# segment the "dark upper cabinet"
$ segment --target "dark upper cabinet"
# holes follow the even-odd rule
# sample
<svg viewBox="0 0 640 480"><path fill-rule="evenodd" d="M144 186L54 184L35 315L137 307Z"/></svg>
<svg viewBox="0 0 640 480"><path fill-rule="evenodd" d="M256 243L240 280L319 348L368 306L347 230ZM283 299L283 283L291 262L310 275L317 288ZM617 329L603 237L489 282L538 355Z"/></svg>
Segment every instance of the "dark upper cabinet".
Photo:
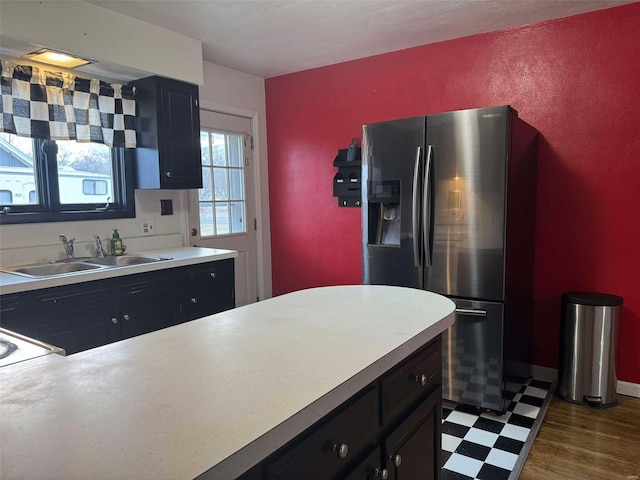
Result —
<svg viewBox="0 0 640 480"><path fill-rule="evenodd" d="M136 99L138 108L136 124L137 128L137 147L134 153L128 153L135 156L136 172L136 189L193 189L202 187L202 173L201 169L199 105L198 86L160 77L154 76L131 82L136 88Z"/></svg>

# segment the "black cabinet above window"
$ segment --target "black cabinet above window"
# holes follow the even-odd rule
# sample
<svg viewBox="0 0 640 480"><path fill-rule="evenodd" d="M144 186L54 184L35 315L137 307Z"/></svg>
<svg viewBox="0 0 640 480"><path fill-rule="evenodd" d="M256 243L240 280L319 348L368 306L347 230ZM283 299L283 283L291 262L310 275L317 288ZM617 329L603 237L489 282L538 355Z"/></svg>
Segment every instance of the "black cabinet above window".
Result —
<svg viewBox="0 0 640 480"><path fill-rule="evenodd" d="M199 106L198 86L157 76L140 79L129 84L136 87L136 99L138 107L137 117L136 180L136 189L190 189L202 187Z"/></svg>

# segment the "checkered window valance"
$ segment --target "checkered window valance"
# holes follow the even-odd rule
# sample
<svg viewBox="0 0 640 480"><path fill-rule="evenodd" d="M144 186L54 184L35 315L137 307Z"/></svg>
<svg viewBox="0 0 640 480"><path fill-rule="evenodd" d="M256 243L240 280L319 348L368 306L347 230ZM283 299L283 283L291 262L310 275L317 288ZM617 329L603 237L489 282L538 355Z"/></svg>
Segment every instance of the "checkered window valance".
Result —
<svg viewBox="0 0 640 480"><path fill-rule="evenodd" d="M111 147L121 147L136 148L135 117L136 109L134 88L117 84L110 84L99 80L81 78L68 73L50 72L36 67L19 65L10 62L2 61L0 113L2 117L0 131L33 138L101 143Z"/></svg>

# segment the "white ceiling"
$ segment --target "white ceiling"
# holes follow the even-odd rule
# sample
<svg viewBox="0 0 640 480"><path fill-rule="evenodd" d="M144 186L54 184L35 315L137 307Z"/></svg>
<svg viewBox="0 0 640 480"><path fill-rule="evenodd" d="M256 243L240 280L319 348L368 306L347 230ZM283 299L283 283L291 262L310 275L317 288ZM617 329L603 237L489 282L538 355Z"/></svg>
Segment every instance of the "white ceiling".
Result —
<svg viewBox="0 0 640 480"><path fill-rule="evenodd" d="M262 77L271 77L425 44L607 8L636 1L632 0L211 0L205 1L95 0L90 3L202 41L204 60Z"/></svg>

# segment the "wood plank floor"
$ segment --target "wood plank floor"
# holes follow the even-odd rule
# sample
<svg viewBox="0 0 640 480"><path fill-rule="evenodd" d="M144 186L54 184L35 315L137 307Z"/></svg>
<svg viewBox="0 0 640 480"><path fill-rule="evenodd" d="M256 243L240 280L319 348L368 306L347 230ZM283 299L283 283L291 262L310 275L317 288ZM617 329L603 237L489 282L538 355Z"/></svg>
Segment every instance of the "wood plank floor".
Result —
<svg viewBox="0 0 640 480"><path fill-rule="evenodd" d="M640 398L636 398L618 395L619 405L605 409L594 409L569 403L554 397L549 407L520 476L518 480L640 480Z"/></svg>

